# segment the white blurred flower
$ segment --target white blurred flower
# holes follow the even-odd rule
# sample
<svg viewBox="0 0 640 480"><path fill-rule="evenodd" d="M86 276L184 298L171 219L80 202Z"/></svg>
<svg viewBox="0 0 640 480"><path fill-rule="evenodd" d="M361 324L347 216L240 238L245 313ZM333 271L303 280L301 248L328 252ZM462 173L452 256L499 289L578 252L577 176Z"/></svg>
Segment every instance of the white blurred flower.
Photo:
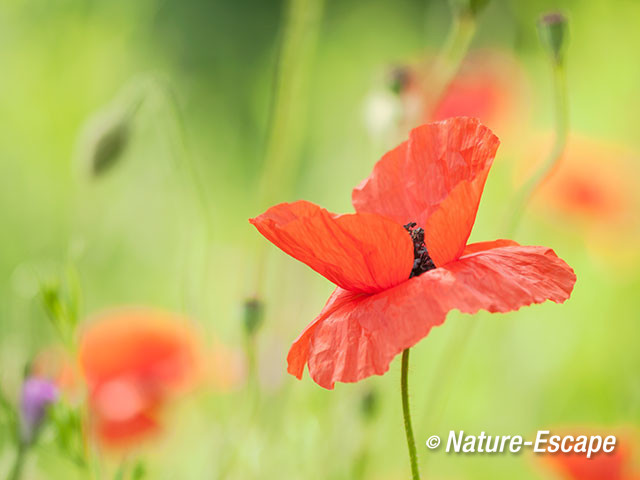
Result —
<svg viewBox="0 0 640 480"><path fill-rule="evenodd" d="M402 106L398 97L391 92L382 90L377 90L369 94L365 102L364 115L365 126L370 135L374 137L389 133L398 122L402 112Z"/></svg>

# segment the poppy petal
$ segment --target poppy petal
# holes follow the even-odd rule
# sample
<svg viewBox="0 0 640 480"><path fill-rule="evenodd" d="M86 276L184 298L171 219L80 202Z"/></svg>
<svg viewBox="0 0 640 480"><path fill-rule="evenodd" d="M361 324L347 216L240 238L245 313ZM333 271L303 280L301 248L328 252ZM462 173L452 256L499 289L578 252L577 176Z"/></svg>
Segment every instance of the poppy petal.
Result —
<svg viewBox="0 0 640 480"><path fill-rule="evenodd" d="M300 201L276 205L250 221L266 238L286 253L307 265L340 287L355 292L374 293L394 286L409 278L413 263L413 245L409 235L403 227L384 217L371 213L336 215L310 202Z"/></svg>
<svg viewBox="0 0 640 480"><path fill-rule="evenodd" d="M576 278L573 270L550 249L543 247L519 246L506 246L476 252L375 295L359 295L339 289L334 292L320 315L293 344L288 357L290 373L300 377L306 362L311 376L322 387L331 389L336 381L354 382L372 375L380 375L386 372L394 356L415 344L429 333L431 328L441 324L450 310L457 309L465 313L474 313L481 309L491 312L508 312L533 303L541 303L547 300L562 302L569 298Z"/></svg>
<svg viewBox="0 0 640 480"><path fill-rule="evenodd" d="M489 250L495 248L510 246L518 246L519 244L513 240L505 239L497 239L499 240L480 242L474 243L466 245L464 250L462 256L468 255L482 251Z"/></svg>
<svg viewBox="0 0 640 480"><path fill-rule="evenodd" d="M472 181L463 180L454 188L440 205L426 220L424 228L425 232L425 244L435 265L442 266L460 257L464 250L473 226L484 183L488 169Z"/></svg>
<svg viewBox="0 0 640 480"><path fill-rule="evenodd" d="M461 255L472 228L485 182L499 144L498 138L475 118L459 117L420 126L411 131L409 140L386 154L376 165L371 175L352 191L352 202L357 212L370 212L388 217L401 224L416 222L418 226L425 227L425 243L436 265L443 265Z"/></svg>
<svg viewBox="0 0 640 480"><path fill-rule="evenodd" d="M320 324L324 319L333 314L343 306L349 307L350 302L362 296L362 294L351 292L338 287L333 292L320 313L313 322L306 327L291 348L287 357L288 367L288 372L300 379L302 378L304 367L307 362L309 355L309 343L308 341L316 326Z"/></svg>
<svg viewBox="0 0 640 480"><path fill-rule="evenodd" d="M121 448L138 445L143 438L151 435L159 430L160 426L153 413L145 412L123 421L111 421L98 419L96 426L101 439L106 446L117 447Z"/></svg>
<svg viewBox="0 0 640 480"><path fill-rule="evenodd" d="M553 432L563 437L571 436L577 443L579 437L584 435L589 437L597 435L603 438L615 433L616 441L615 449L609 453L599 452L595 453L590 459L583 454L575 451L565 452L560 451L543 455L539 457L558 474L564 479L571 480L640 480L640 471L636 470L633 454L637 446L633 431L620 430L616 432L604 432L587 427L580 427L579 431L574 428L568 431Z"/></svg>
<svg viewBox="0 0 640 480"><path fill-rule="evenodd" d="M196 346L194 334L187 327L183 318L164 312L134 308L126 308L101 314L82 332L79 351L79 361L86 379L92 385L99 384L125 376L143 378L146 382L171 387L184 386L193 375L196 368Z"/></svg>

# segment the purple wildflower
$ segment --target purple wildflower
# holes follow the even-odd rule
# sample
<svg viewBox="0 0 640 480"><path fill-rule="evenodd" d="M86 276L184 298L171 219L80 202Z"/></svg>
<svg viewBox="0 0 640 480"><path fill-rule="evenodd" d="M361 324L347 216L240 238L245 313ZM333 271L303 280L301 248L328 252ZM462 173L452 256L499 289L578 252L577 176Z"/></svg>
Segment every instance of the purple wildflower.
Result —
<svg viewBox="0 0 640 480"><path fill-rule="evenodd" d="M22 442L29 444L34 440L38 430L44 418L47 408L58 399L58 389L54 383L46 379L35 377L29 377L24 382L22 387L20 407L21 431Z"/></svg>

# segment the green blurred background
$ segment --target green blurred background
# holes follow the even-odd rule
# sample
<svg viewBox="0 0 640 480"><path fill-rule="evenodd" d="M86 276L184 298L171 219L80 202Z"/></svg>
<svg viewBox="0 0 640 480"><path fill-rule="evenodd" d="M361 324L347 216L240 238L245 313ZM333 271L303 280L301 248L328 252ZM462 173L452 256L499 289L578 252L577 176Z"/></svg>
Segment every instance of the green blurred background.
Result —
<svg viewBox="0 0 640 480"><path fill-rule="evenodd" d="M265 246L246 220L267 208L259 198L286 1L136 0L2 0L0 10L0 382L9 396L16 398L25 364L41 349L58 341L37 297L37 275L56 277L71 263L79 271L83 316L116 305L150 305L188 313L199 326L205 344L223 343L238 350L243 347L242 302L253 290L256 251ZM639 258L615 262L618 234L609 230L608 245L591 248L587 234L550 219L554 215L528 210L515 239L521 243L549 245L576 270L578 279L572 298L564 305L546 304L503 315L450 313L447 321L413 349L411 377L414 428L425 479L556 478L529 455L455 456L426 450L423 442L434 433L445 435L450 430L528 435L542 428L634 428L640 423ZM149 478L170 479L234 478L351 479L355 461L366 451L366 479L397 479L409 477L399 394L399 362L395 360L387 375L325 392L306 375L300 383L285 373L287 347L319 310L332 289L328 281L271 247L269 252L265 323L258 336L259 406L244 387L224 393L206 386L174 406L162 437L133 454L145 460ZM452 19L445 0L326 0L317 13L317 32L308 32L299 47L304 58L292 89L289 129L283 136L290 162L288 185L271 185L270 203L305 198L336 212L351 212L350 193L393 142L370 136L364 120L368 97L383 88L387 66L411 60L441 47ZM553 127L552 81L547 58L538 40L535 23L541 12L560 8L571 17L571 36L567 64L572 131L635 151L640 148L636 116L640 107L638 55L640 4L634 1L493 1L481 15L472 48L499 48L515 57L527 78L526 107L516 118L517 130L496 131L503 143L486 187L472 241L504 237L504 219L514 192L513 172L530 160L530 132L549 132ZM151 75L171 85L182 115L196 173L204 191L212 228L208 236L184 149L176 147L173 113L159 95L150 95L135 116L128 145L118 163L93 180L84 173L78 140L88 117L121 97L127 86ZM83 478L45 435L31 461L33 478ZM378 395L374 417L367 421L361 412L362 398L372 389ZM5 471L13 454L5 433L0 433L0 472Z"/></svg>

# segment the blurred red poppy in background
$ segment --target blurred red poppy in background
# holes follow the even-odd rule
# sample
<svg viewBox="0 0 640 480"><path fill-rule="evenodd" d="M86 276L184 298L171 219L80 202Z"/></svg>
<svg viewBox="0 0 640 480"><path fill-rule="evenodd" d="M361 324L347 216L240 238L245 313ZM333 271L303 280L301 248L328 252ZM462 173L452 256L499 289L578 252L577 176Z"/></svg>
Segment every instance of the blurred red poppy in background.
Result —
<svg viewBox="0 0 640 480"><path fill-rule="evenodd" d="M478 118L482 123L502 126L509 123L518 115L522 116L525 82L525 76L521 68L515 59L507 54L496 50L479 50L471 53L464 61L458 73L446 90L443 96L436 105L432 116L433 120L440 120L456 116L469 116Z"/></svg>
<svg viewBox="0 0 640 480"><path fill-rule="evenodd" d="M582 222L590 228L602 229L638 227L637 211L640 204L640 198L633 181L640 173L640 156L620 146L574 134L570 137L563 155L554 171L540 188L536 200L548 208L552 208L566 219ZM537 140L536 144L549 143Z"/></svg>
<svg viewBox="0 0 640 480"><path fill-rule="evenodd" d="M152 310L128 309L106 313L98 317L84 331L80 341L79 362L89 388L89 400L92 422L98 436L105 444L113 445L130 444L159 429L159 416L161 408L171 395L181 391L192 383L197 373L199 356L194 334L189 328L186 320L168 313Z"/></svg>
<svg viewBox="0 0 640 480"><path fill-rule="evenodd" d="M544 215L545 221L551 221L559 228L568 228L582 236L588 249L608 265L616 265L623 268L633 268L639 257L637 246L640 239L640 194L635 183L640 174L640 154L613 143L574 134L569 138L565 152L552 173L534 195L532 204L536 212ZM543 148L550 143L550 139L537 139L533 148L535 158L544 158ZM531 170L536 168L536 162L532 162L526 169Z"/></svg>
<svg viewBox="0 0 640 480"><path fill-rule="evenodd" d="M505 312L548 300L562 302L570 296L575 280L574 271L549 248L519 245L511 240L498 240L467 245L487 176L499 144L498 138L475 119L460 117L421 126L411 131L409 139L383 156L367 179L354 189L352 199L356 214L335 215L305 200L277 205L249 221L269 240L285 252L304 263L337 285L323 310L294 343L288 355L289 373L301 378L306 363L313 379L322 387L333 388L335 381L354 382L375 374L384 374L395 355L412 346L428 334L431 328L441 324L451 309L473 314L482 308L491 312Z"/></svg>
<svg viewBox="0 0 640 480"><path fill-rule="evenodd" d="M406 67L403 71L397 70L396 75L400 74L403 78L398 78L397 90L401 95L407 115L418 123L460 116L476 117L484 124L489 124L500 131L522 122L512 122L516 118L522 118L522 112L526 109L527 87L526 76L519 64L513 57L504 52L486 49L472 52L465 58L456 76L442 92L437 86L438 81L435 58L427 62L427 67ZM439 98L431 98L435 91Z"/></svg>
<svg viewBox="0 0 640 480"><path fill-rule="evenodd" d="M598 452L587 458L584 453L565 453L561 452L541 455L540 458L563 479L568 480L640 480L640 471L635 469L632 461L631 436L618 434L617 439L617 445L611 453ZM602 434L603 439L610 434Z"/></svg>

